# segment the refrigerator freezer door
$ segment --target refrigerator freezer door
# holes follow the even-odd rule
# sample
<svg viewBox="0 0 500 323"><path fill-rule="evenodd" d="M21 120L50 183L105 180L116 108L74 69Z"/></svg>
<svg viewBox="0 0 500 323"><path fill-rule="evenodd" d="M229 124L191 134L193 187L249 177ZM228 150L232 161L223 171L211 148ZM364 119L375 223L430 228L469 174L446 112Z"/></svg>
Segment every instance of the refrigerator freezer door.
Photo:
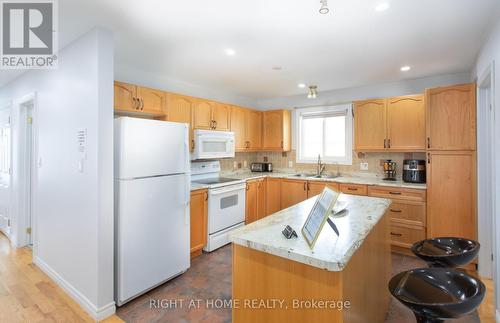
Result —
<svg viewBox="0 0 500 323"><path fill-rule="evenodd" d="M116 300L119 305L178 275L188 269L190 265L190 229L189 212L190 184L188 175L174 175L158 177L130 180L115 180L115 193L118 198L115 204L116 252Z"/></svg>
<svg viewBox="0 0 500 323"><path fill-rule="evenodd" d="M173 174L188 173L190 168L189 161L189 147L188 130L189 128L187 124L125 117L115 119L115 178L128 179Z"/></svg>

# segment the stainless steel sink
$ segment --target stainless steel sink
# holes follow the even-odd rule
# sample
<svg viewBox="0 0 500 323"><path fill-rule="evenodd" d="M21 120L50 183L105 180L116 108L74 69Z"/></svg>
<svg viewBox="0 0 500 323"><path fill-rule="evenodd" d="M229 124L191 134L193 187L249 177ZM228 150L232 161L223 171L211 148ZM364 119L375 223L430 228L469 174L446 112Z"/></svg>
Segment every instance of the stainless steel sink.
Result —
<svg viewBox="0 0 500 323"><path fill-rule="evenodd" d="M313 176L314 178L331 179L332 179L336 178L341 177L335 174L324 174L322 175L317 175Z"/></svg>
<svg viewBox="0 0 500 323"><path fill-rule="evenodd" d="M290 175L293 177L297 177L308 178L316 176L314 174L298 173L299 174Z"/></svg>

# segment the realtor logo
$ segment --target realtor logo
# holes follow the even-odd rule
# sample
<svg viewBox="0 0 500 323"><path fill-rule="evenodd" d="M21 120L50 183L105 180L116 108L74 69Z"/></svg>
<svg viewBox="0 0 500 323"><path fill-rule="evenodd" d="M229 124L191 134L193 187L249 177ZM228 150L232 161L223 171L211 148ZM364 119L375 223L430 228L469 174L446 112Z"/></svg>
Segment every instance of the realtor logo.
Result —
<svg viewBox="0 0 500 323"><path fill-rule="evenodd" d="M1 25L1 47L0 68L7 69L48 69L57 67L57 19L56 4L55 0L36 0L28 2L16 0L0 0L2 24Z"/></svg>

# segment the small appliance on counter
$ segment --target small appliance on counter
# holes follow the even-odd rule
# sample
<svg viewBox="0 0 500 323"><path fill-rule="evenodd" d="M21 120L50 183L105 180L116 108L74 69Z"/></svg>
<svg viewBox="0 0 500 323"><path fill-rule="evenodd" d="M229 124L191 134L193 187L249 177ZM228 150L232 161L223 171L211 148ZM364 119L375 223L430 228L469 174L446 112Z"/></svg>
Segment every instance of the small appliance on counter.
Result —
<svg viewBox="0 0 500 323"><path fill-rule="evenodd" d="M273 168L272 163L262 162L264 163L252 163L251 166L251 171L254 172L272 172L273 170Z"/></svg>
<svg viewBox="0 0 500 323"><path fill-rule="evenodd" d="M396 163L389 159L390 160L386 160L383 164L384 173L385 177L384 176L383 180L391 181L395 181L396 179Z"/></svg>
<svg viewBox="0 0 500 323"><path fill-rule="evenodd" d="M410 183L426 183L426 170L425 166L426 164L425 160L420 160L413 159L409 160L403 160L403 181Z"/></svg>

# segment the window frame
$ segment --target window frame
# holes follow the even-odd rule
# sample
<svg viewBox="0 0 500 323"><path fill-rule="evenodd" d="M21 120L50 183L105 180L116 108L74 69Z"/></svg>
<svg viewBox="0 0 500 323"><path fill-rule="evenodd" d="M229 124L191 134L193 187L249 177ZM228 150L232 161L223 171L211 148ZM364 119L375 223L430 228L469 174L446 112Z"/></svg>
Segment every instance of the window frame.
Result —
<svg viewBox="0 0 500 323"><path fill-rule="evenodd" d="M317 158L311 159L305 158L301 155L302 145L302 124L303 116L313 114L343 112L345 112L345 138L346 156L342 157L321 157L323 163L328 164L348 165L352 165L353 137L353 118L352 103L346 104L305 108L299 108L295 110L296 120L296 130L297 128L296 140L297 144L296 149L296 163L309 164L317 163ZM323 152L326 150L323 146ZM325 133L323 132L323 137Z"/></svg>

